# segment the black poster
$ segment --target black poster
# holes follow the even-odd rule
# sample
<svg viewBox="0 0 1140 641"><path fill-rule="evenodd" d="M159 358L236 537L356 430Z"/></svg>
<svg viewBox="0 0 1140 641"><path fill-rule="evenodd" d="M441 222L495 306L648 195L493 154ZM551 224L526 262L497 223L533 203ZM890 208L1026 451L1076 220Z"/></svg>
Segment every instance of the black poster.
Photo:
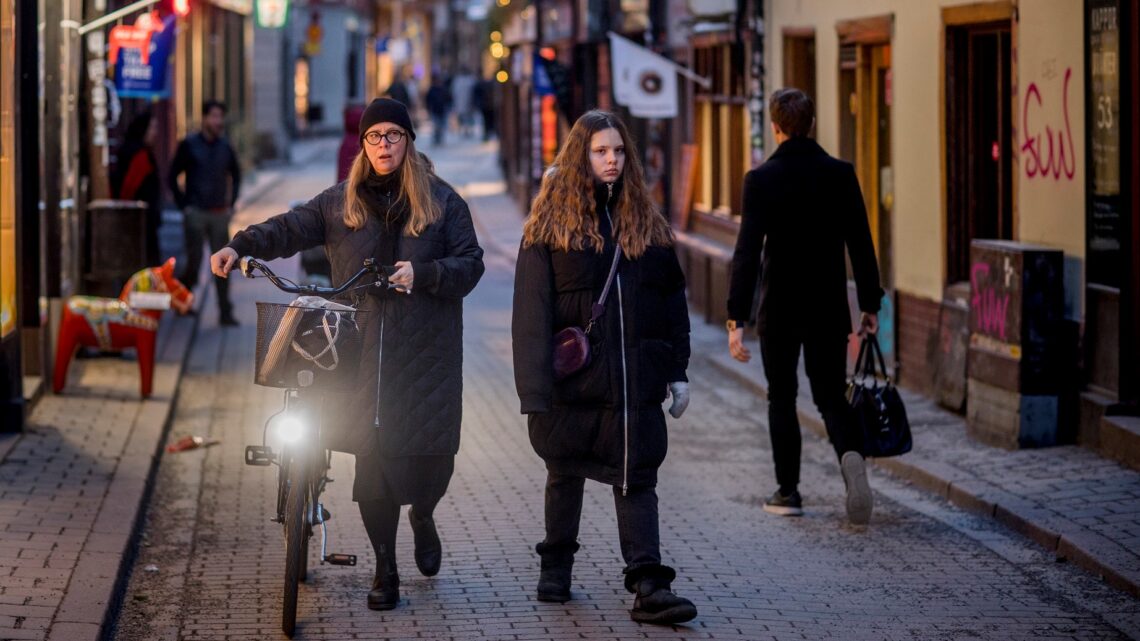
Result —
<svg viewBox="0 0 1140 641"><path fill-rule="evenodd" d="M1120 191L1121 154L1120 101L1120 59L1119 0L1086 0L1086 19L1088 42L1087 60L1089 89L1086 127L1088 131L1089 203L1087 210L1087 257L1088 281L1115 287L1121 286L1123 225Z"/></svg>

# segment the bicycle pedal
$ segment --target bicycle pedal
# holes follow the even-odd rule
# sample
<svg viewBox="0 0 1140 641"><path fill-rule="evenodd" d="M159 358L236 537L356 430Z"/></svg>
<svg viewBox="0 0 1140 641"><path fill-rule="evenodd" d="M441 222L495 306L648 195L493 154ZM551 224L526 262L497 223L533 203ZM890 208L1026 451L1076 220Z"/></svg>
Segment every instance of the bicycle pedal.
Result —
<svg viewBox="0 0 1140 641"><path fill-rule="evenodd" d="M271 465L275 457L273 451L268 446L255 446L251 445L245 447L245 464L253 466L267 466Z"/></svg>
<svg viewBox="0 0 1140 641"><path fill-rule="evenodd" d="M332 565L347 566L355 566L357 563L357 559L356 555L342 554L337 554L330 554L325 557L325 562Z"/></svg>

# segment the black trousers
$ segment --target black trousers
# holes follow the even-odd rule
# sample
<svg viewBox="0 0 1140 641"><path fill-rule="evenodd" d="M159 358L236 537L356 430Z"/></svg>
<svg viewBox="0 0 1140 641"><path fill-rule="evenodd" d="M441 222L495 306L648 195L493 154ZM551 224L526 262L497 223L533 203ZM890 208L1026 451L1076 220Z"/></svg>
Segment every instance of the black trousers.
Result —
<svg viewBox="0 0 1140 641"><path fill-rule="evenodd" d="M187 207L184 211L184 229L187 259L187 263L180 279L185 286L192 289L197 285L199 273L203 258L203 242L208 242L211 252L217 252L229 242L229 224L232 217L232 210L217 212L204 210L196 207ZM219 311L223 317L232 314L232 304L228 295L229 280L213 276L217 291Z"/></svg>
<svg viewBox="0 0 1140 641"><path fill-rule="evenodd" d="M658 510L658 500L655 487L631 487L623 497L621 487L614 486L613 490L621 550L627 573L642 567L659 565L661 561ZM577 549L577 540L582 509L585 478L563 475L548 471L548 476L545 493L545 513L546 539L538 545L539 554L572 552Z"/></svg>
<svg viewBox="0 0 1140 641"><path fill-rule="evenodd" d="M846 377L846 336L830 334L816 335L789 331L785 333L768 331L760 336L761 356L768 384L769 426L777 479L781 493L787 494L796 489L799 483L801 451L801 434L796 408L799 358L802 347L806 372L809 379L813 400L822 415L828 435L838 457L851 450L861 451L863 437L853 430L845 397Z"/></svg>

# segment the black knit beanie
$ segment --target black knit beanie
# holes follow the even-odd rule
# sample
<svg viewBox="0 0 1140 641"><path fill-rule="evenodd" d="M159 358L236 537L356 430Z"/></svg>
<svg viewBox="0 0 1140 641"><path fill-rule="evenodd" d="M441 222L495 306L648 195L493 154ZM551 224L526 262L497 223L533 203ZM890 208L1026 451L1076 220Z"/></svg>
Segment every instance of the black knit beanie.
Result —
<svg viewBox="0 0 1140 641"><path fill-rule="evenodd" d="M372 101L362 113L358 128L359 140L362 145L365 134L369 128L379 123L390 122L400 126L406 131L413 141L416 137L407 108L403 103L393 99L385 98L377 98Z"/></svg>

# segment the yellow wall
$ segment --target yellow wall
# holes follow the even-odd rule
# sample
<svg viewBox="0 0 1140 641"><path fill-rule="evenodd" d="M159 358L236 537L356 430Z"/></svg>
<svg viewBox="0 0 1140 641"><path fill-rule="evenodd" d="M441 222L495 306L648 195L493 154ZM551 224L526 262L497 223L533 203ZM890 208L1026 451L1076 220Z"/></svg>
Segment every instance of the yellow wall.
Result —
<svg viewBox="0 0 1140 641"><path fill-rule="evenodd" d="M911 294L940 301L944 284L945 224L943 220L941 163L945 153L940 136L941 69L944 64L941 7L968 4L973 2L940 2L933 0L766 0L768 92L783 86L783 29L808 27L815 29L817 60L817 139L832 155L838 152L838 40L835 29L837 22L893 14L892 56L893 96L891 132L894 179L894 200L892 239L895 289ZM1066 157L1076 165L1071 179L1025 179L1025 161L1016 154L1023 141L1023 131L1015 130L1015 184L1018 214L1017 239L1060 248L1075 257L1084 258L1084 142L1082 6L1080 0L1020 0L1014 45L1019 67L1017 100L1020 105L1030 82L1036 82L1044 104L1030 113L1032 127L1049 124L1055 132L1064 122L1061 106L1061 85L1066 68L1072 68L1069 89L1069 115L1073 149ZM1051 68L1058 75L1046 79ZM775 142L768 138L769 154Z"/></svg>

